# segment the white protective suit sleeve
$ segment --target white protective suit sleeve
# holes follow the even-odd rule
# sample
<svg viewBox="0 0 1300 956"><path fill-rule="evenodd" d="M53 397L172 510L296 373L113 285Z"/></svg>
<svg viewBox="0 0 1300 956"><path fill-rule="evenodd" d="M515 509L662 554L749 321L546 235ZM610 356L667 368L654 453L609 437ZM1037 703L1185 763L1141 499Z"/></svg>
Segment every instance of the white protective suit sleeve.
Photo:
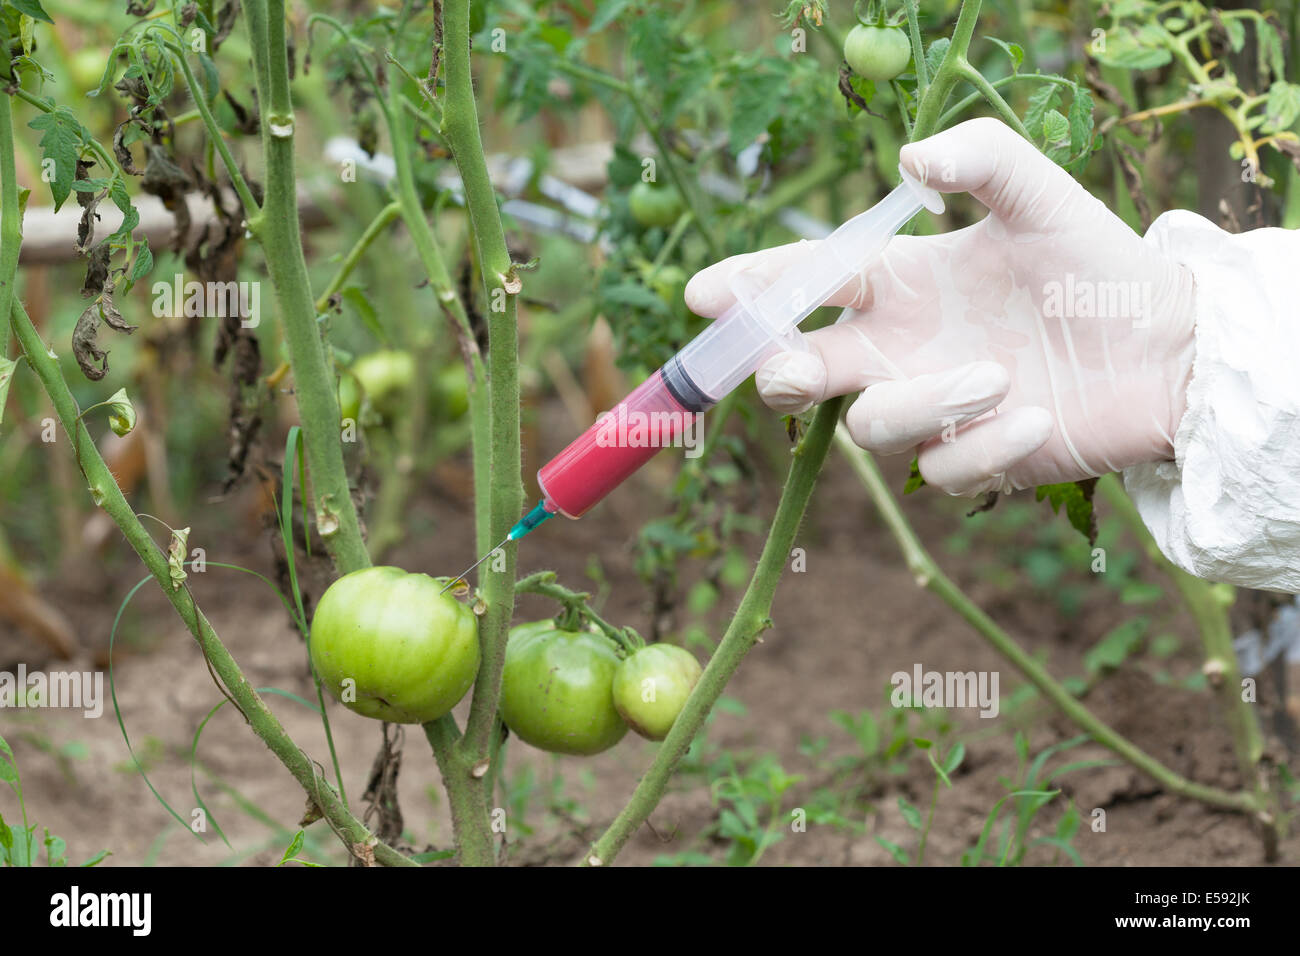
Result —
<svg viewBox="0 0 1300 956"><path fill-rule="evenodd" d="M1123 470L1124 484L1163 553L1181 568L1199 577L1253 588L1300 593L1300 232L1271 228L1233 235L1190 211L1172 211L1157 218L1145 237L1190 269L1195 276L1195 356L1185 412L1174 436L1175 461L1135 465Z"/></svg>

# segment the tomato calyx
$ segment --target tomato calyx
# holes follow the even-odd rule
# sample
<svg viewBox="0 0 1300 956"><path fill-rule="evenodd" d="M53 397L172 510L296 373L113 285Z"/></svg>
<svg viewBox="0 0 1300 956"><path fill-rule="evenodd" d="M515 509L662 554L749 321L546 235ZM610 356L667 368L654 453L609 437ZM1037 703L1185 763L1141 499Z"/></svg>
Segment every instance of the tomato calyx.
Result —
<svg viewBox="0 0 1300 956"><path fill-rule="evenodd" d="M897 13L891 16L887 14L886 4L881 0L855 0L853 9L855 18L859 24L866 26L881 27L901 27L906 21L905 14Z"/></svg>

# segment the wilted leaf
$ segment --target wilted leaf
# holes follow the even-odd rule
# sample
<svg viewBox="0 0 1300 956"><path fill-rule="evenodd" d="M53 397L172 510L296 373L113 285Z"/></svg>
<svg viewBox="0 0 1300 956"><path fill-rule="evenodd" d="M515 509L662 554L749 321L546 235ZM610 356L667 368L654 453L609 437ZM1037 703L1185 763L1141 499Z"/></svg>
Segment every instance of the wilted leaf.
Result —
<svg viewBox="0 0 1300 956"><path fill-rule="evenodd" d="M106 401L110 408L109 420L112 431L120 437L124 437L134 429L137 419L136 413L125 389L121 388Z"/></svg>
<svg viewBox="0 0 1300 956"><path fill-rule="evenodd" d="M108 370L107 351L98 348L96 338L101 318L98 302L89 305L78 318L72 337L73 352L85 376L92 381L97 381L103 378Z"/></svg>
<svg viewBox="0 0 1300 956"><path fill-rule="evenodd" d="M187 528L173 530L168 552L169 576L171 580L173 590L178 590L189 575L184 569L184 565L187 553L188 537L191 529Z"/></svg>
<svg viewBox="0 0 1300 956"><path fill-rule="evenodd" d="M108 240L103 240L89 254L86 275L81 292L82 298L89 298L97 296L102 292L107 282L111 251Z"/></svg>

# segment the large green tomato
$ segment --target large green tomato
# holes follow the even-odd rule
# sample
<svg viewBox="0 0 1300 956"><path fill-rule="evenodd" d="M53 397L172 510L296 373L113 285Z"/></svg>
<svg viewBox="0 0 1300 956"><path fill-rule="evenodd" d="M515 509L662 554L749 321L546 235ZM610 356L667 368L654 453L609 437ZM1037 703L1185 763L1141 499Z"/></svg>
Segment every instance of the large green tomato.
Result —
<svg viewBox="0 0 1300 956"><path fill-rule="evenodd" d="M546 751L582 755L596 754L615 745L628 729L613 705L612 680L621 660L608 639L595 633L558 630L550 620L521 625L511 630L507 647L502 684L501 716L511 731L525 742Z"/></svg>
<svg viewBox="0 0 1300 956"><path fill-rule="evenodd" d="M873 26L858 24L847 35L844 42L844 57L855 74L874 82L884 82L894 79L905 69L911 57L911 46L907 36L901 28L892 26Z"/></svg>
<svg viewBox="0 0 1300 956"><path fill-rule="evenodd" d="M613 692L615 705L620 715L638 734L651 740L664 740L700 677L702 670L694 656L683 648L668 644L653 644L638 650L621 663L614 679Z"/></svg>
<svg viewBox="0 0 1300 956"><path fill-rule="evenodd" d="M447 581L393 567L374 567L351 572L331 584L319 601L311 626L310 653L314 668L324 684L347 708L368 717L396 723L425 723L445 715L460 701L475 679L480 659L475 613L450 594L438 594Z"/></svg>

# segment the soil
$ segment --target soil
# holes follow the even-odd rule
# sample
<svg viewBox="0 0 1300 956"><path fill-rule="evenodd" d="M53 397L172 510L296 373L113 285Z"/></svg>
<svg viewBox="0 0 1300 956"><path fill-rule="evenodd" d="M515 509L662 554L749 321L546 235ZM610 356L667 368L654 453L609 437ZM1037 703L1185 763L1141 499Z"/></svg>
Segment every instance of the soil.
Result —
<svg viewBox="0 0 1300 956"><path fill-rule="evenodd" d="M730 684L726 695L744 705L715 715L708 741L746 761L768 753L800 781L784 796L778 829L786 835L760 858L770 865L896 865L877 836L914 851L918 839L898 808L900 795L926 812L935 776L919 754L898 773L866 775L860 766L837 774L830 762L853 755L856 744L828 718L834 710L886 712L889 675L898 670L998 671L1004 700L1023 680L938 598L916 586L891 538L841 461L831 460L797 543L806 551L806 571L783 576L768 629ZM0 730L16 752L30 818L65 839L73 862L109 848L108 865L275 864L303 813L304 797L287 773L229 706L219 710L202 735L196 785L231 846L209 828L202 841L172 819L135 771L110 703L98 720L67 711L3 711ZM1032 822L1028 840L1054 833L1070 799L1083 818L1073 844L1086 865L1225 866L1261 863L1261 845L1246 818L1174 796L1126 765L1076 769L1055 783L1064 791ZM155 588L145 587L126 611L112 660L122 719L151 782L189 824L194 807L189 756L196 728L221 697L189 636ZM511 861L524 864L573 863L620 809L657 746L629 734L616 748L594 758L552 757L511 741L507 776L517 797L532 785L531 800L512 804L506 817ZM1009 557L981 540L962 556L948 555L941 542L962 520L962 505L928 490L903 498L904 508L944 568L998 622L1057 675L1083 674L1082 654L1131 612L1098 586L1070 618L1039 594L996 586L980 571ZM1232 788L1239 782L1229 738L1209 692L1154 681L1141 662L1129 662L1101 681L1086 697L1095 712L1144 750L1200 783ZM953 866L973 843L1018 766L1013 731L1023 727L1034 754L1079 732L1039 700L994 719L980 719L974 710L948 712L964 736L967 756L938 800L924 861ZM647 590L636 577L630 543L640 521L662 507L662 498L633 483L599 517L547 523L521 545L521 573L549 566L573 587L590 588L589 560L597 555L608 585L604 614L649 632ZM195 596L252 683L314 699L302 644L271 589L242 574L212 568L190 578ZM0 668L90 669L103 663L115 609L142 572L124 544L88 572L42 588L76 623L85 651L71 663L55 662L29 636L0 629ZM728 844L713 834L720 812L700 772L683 775L618 859L619 864L642 865L689 850L723 861ZM436 574L455 573L471 558L471 523L452 478L443 473L426 481L409 508L410 537L385 562ZM418 728L406 728L398 788L408 844L418 849L450 846L449 822L435 764ZM206 544L208 561L229 561L275 577L270 539L255 527L231 529L228 504L195 514L191 545ZM331 704L333 730L349 796L356 804L381 741L381 726ZM294 738L323 765L330 761L319 719L298 703L275 695L266 699ZM809 822L804 832L791 832L789 813L854 785L862 795L841 805L842 824ZM1187 675L1198 668L1190 618L1173 611L1167 627L1185 638L1169 669ZM300 856L342 863L343 855L322 822ZM1051 765L1110 756L1096 744L1083 744L1059 755ZM1027 866L1070 862L1050 845L1028 851ZM542 599L525 597L519 620L554 613ZM727 594L711 621L715 640L738 595ZM768 474L757 514L770 514L778 479ZM903 486L906 461L886 461L891 488ZM1281 863L1300 859L1300 843L1294 835L1281 845ZM0 795L0 810L12 825L17 808L7 791ZM801 743L819 738L828 742L816 757ZM1261 709L1275 710L1261 679Z"/></svg>

